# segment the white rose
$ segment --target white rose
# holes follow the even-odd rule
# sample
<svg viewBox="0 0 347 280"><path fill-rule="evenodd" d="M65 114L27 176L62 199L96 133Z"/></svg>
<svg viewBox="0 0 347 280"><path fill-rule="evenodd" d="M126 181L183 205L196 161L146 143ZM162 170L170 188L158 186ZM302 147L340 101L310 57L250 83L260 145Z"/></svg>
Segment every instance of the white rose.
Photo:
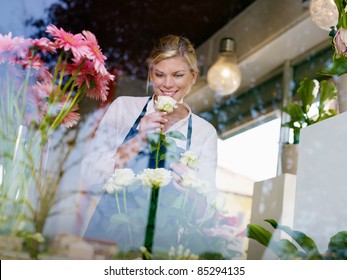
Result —
<svg viewBox="0 0 347 280"><path fill-rule="evenodd" d="M168 96L158 96L158 98L156 102L156 106L157 110L169 113L173 112L174 108L176 108L176 103L178 102L174 99Z"/></svg>
<svg viewBox="0 0 347 280"><path fill-rule="evenodd" d="M111 194L115 192L113 180L112 179L108 179L106 183L104 184L103 188L107 193Z"/></svg>
<svg viewBox="0 0 347 280"><path fill-rule="evenodd" d="M180 162L185 165L191 168L195 169L197 168L199 163L198 158L194 153L195 152L189 151L184 152L186 153L181 154Z"/></svg>
<svg viewBox="0 0 347 280"><path fill-rule="evenodd" d="M210 190L208 186L205 181L200 179L198 173L194 171L189 171L182 175L181 181L180 182L183 187L190 189L192 189L198 193L204 195L208 194Z"/></svg>
<svg viewBox="0 0 347 280"><path fill-rule="evenodd" d="M141 181L142 185L149 187L153 187L157 188L158 187L162 187L168 185L172 179L171 172L165 169L166 168L161 168L151 169L147 168L139 175L138 176L139 180Z"/></svg>
<svg viewBox="0 0 347 280"><path fill-rule="evenodd" d="M131 185L137 180L135 175L132 169L126 168L122 169L116 169L112 175L111 176L111 177L116 184L120 186L129 186Z"/></svg>
<svg viewBox="0 0 347 280"><path fill-rule="evenodd" d="M109 193L112 194L112 193L121 191L123 188L128 187L135 183L137 179L134 173L131 169L127 168L123 168L125 169L116 169L114 172L107 181L103 187L104 190Z"/></svg>

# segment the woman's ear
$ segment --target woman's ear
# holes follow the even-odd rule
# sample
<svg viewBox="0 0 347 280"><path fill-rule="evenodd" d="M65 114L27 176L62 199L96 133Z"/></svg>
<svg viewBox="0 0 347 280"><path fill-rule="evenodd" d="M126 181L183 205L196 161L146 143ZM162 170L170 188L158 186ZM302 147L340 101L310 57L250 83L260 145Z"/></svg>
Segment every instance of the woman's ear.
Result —
<svg viewBox="0 0 347 280"><path fill-rule="evenodd" d="M198 72L197 71L193 71L192 73L192 77L191 84L194 85L196 81L198 76Z"/></svg>

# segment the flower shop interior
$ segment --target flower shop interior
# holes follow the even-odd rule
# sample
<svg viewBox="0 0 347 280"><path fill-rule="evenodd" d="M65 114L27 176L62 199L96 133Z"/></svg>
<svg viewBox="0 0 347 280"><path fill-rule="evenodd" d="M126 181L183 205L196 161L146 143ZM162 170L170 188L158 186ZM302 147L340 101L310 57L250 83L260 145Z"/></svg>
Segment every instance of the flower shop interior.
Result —
<svg viewBox="0 0 347 280"><path fill-rule="evenodd" d="M326 76L325 72L333 62L334 53L330 28L337 24L338 11L333 0L264 0L242 1L218 1L212 5L234 5L240 8L221 25L209 31L209 35L202 38L196 48L199 67L199 77L186 100L193 112L213 124L218 134L217 195L216 206L220 209L223 232L216 229L213 237L221 234L224 246L230 249L224 258L231 259L254 260L287 258L324 258L336 233L343 233L338 247L344 250L336 255L347 257L346 211L347 153L343 152L347 137L347 112L347 85L341 71ZM101 240L84 240L81 236L98 200L95 190L87 189L80 177L80 163L98 124L111 102L119 96L146 96L146 73L139 78L118 66L109 71L117 78L111 83L106 102L86 101L82 100L79 106L80 120L75 126L67 129L57 129L50 140L48 152L44 155L48 165L40 176L47 178L39 182L52 191L48 194L55 198L46 204L47 196L38 191L39 204L29 205L29 213L21 211L24 198L18 199L21 192L16 184L9 186L6 177L9 173L1 158L0 173L1 201L13 199L19 203L20 207L1 206L0 237L0 259L110 259L117 255L118 245ZM208 71L222 52L220 48L224 38L232 38L241 82L232 93L213 90L207 78ZM304 91L304 81L312 81L310 96L303 101L306 108L310 107L306 123L301 127L299 142L293 140L298 129L290 126L290 102L300 102L298 95ZM316 248L315 254L299 247L297 255L285 256L277 254L275 248L279 239L293 240L302 245L294 230L302 232L313 240ZM0 24L0 34L5 35L12 31L12 36L32 36L40 21L27 21L24 31L14 31L15 21L10 19ZM188 248L176 248L160 258L189 258ZM37 221L29 215L39 215L45 206L47 214L40 229L26 225ZM7 7L9 15L13 11L31 15L27 6L21 2L21 7ZM130 41L146 50L145 44L132 34L129 38L123 37L124 44ZM262 243L254 235L270 233L272 237ZM16 210L21 217L12 221L7 209ZM30 244L32 240L36 240L36 254L30 254ZM63 7L67 8L70 1L52 1L44 2L47 6L56 2L64 3ZM313 93L313 86L321 83L321 94ZM204 33L204 28L196 25L197 34ZM135 254L120 258L135 258L139 256ZM333 13L333 23L326 20ZM141 68L145 62L135 61ZM13 141L18 147L19 136ZM82 25L78 32L88 28ZM222 13L222 9L216 9L215 13ZM1 103L1 111L7 105ZM2 146L1 157L5 156ZM29 200L34 199L29 192ZM56 179L53 174L60 174ZM16 153L12 158L19 157Z"/></svg>

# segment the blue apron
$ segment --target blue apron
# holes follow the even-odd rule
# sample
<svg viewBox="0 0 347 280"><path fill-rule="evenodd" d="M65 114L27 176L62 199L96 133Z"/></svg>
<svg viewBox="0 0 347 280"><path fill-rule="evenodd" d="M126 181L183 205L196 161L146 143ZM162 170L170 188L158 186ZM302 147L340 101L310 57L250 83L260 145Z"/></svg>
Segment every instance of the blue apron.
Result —
<svg viewBox="0 0 347 280"><path fill-rule="evenodd" d="M121 191L117 195L104 192L99 201L90 220L87 228L84 234L84 238L116 242L121 251L125 251L133 249L137 250L144 245L145 234L150 201L150 189L142 186L135 189L127 189L125 194ZM160 192L159 205L157 211L154 244L154 248L161 251L167 251L170 247L178 244L178 229L176 220L177 212L177 208L173 204L179 196L183 198L184 195L171 184L161 188ZM126 167L132 169L136 175L146 168L154 168L155 161L148 148L146 148L137 155ZM129 131L123 142L123 144L138 134L137 128L142 118L147 113L147 106L152 97L150 97L144 107L141 113L138 117ZM192 116L190 115L188 122L186 146L186 150L190 149L192 129ZM166 156L165 160L159 162L159 167L164 167L170 169L167 158L173 156L171 151L166 151ZM181 148L177 147L175 154L177 159L185 151Z"/></svg>

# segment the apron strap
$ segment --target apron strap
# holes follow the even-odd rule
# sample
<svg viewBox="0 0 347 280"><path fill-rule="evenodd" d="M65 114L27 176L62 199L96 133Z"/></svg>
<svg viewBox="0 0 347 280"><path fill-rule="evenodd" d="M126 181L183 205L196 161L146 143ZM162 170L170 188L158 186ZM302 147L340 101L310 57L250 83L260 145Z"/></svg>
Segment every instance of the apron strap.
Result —
<svg viewBox="0 0 347 280"><path fill-rule="evenodd" d="M191 144L192 126L192 115L189 116L188 125L187 137L186 146L186 147L187 152L190 148Z"/></svg>
<svg viewBox="0 0 347 280"><path fill-rule="evenodd" d="M133 125L126 136L123 142L124 143L136 136L136 135L138 132L137 128L143 116L146 114L147 110L147 106L150 101L152 98L152 96L150 96L142 110L142 111L135 121Z"/></svg>
<svg viewBox="0 0 347 280"><path fill-rule="evenodd" d="M150 96L145 105L141 113L138 117L133 125L134 128L137 128L138 125L143 116L146 114L147 110L147 106L150 101L152 98L152 96Z"/></svg>

